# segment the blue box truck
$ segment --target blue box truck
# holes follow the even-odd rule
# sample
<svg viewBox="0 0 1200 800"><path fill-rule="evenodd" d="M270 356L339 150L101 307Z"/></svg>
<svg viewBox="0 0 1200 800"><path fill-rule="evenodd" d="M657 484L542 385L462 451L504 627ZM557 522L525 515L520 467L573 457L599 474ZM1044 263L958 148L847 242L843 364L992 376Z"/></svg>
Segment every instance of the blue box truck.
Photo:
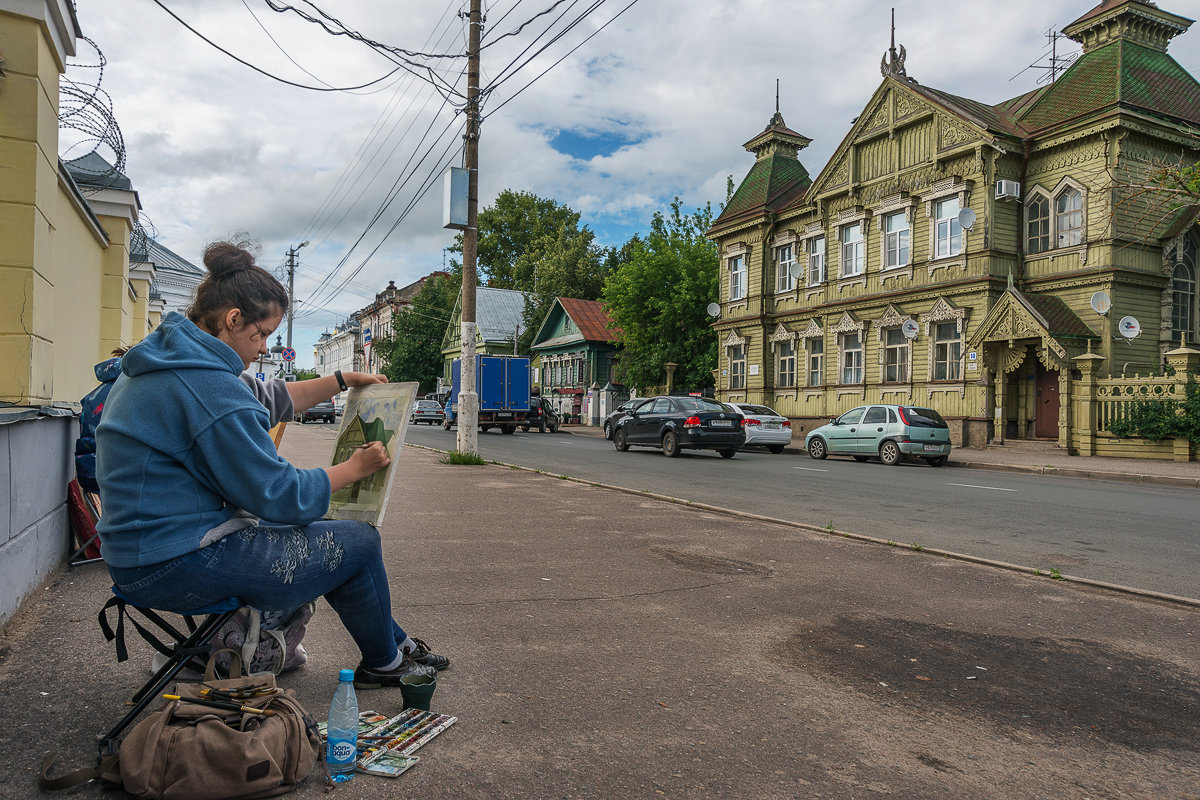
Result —
<svg viewBox="0 0 1200 800"><path fill-rule="evenodd" d="M476 391L479 397L479 418L480 430L485 432L494 427L498 428L505 434L512 434L525 419L530 409L531 395L531 375L530 358L522 356L482 355L476 357ZM451 394L445 408L443 428L448 431L457 421L457 405L461 382L461 360L455 359L452 364L452 383Z"/></svg>

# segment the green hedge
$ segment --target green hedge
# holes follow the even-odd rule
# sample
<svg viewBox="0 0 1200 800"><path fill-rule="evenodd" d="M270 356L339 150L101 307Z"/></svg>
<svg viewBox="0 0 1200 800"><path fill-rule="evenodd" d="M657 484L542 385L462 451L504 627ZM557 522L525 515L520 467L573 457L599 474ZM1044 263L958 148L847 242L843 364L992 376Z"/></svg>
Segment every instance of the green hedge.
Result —
<svg viewBox="0 0 1200 800"><path fill-rule="evenodd" d="M1111 422L1109 430L1112 434L1120 438L1141 437L1151 442L1156 442L1170 438L1182 438L1192 441L1200 441L1200 386L1194 378L1190 376L1185 388L1185 400L1148 400L1132 402L1125 418Z"/></svg>

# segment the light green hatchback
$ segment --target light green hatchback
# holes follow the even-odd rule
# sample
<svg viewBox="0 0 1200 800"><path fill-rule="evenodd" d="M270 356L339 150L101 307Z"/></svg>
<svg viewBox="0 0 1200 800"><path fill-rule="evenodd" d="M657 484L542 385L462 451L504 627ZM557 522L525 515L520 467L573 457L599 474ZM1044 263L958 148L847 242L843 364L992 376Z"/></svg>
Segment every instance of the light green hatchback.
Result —
<svg viewBox="0 0 1200 800"><path fill-rule="evenodd" d="M936 468L947 463L951 448L947 423L936 410L922 407L878 404L857 407L808 433L804 445L812 458L823 459L828 455L850 455L860 462L876 456L886 465L895 465L905 458L920 458Z"/></svg>

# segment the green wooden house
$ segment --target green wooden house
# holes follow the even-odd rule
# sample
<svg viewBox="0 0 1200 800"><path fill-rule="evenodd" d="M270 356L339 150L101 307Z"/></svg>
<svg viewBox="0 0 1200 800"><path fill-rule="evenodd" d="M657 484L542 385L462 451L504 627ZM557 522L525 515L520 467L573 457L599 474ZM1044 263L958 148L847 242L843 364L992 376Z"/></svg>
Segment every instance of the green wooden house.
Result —
<svg viewBox="0 0 1200 800"><path fill-rule="evenodd" d="M522 328L526 293L519 291L479 286L476 290L476 355L493 355L514 354L514 345ZM444 386L449 387L451 383L453 361L461 357L462 341L462 299L460 294L446 329L442 345Z"/></svg>
<svg viewBox="0 0 1200 800"><path fill-rule="evenodd" d="M798 158L809 139L787 126L778 111L764 130L745 145L756 161L709 232L721 257L718 395L724 401L766 402L807 430L867 401L935 407L950 421L955 444L977 446L1014 437L1071 444L1071 397L1079 356L1103 357L1102 375L1160 368L1165 351L1196 339L1200 315L1196 287L1198 230L1196 206L1176 207L1138 189L1163 164L1200 161L1200 84L1167 52L1171 39L1185 32L1193 21L1141 0L1104 0L1063 29L1084 51L1055 82L995 105L946 93L906 75L903 48L885 53L882 81L827 164L814 179ZM1117 334L1121 318L1136 318L1142 333L1131 340Z"/></svg>
<svg viewBox="0 0 1200 800"><path fill-rule="evenodd" d="M593 387L603 387L611 382L618 333L601 302L559 297L552 304L532 343L531 349L539 359L540 390L543 396L550 400L561 414L585 416L585 400Z"/></svg>

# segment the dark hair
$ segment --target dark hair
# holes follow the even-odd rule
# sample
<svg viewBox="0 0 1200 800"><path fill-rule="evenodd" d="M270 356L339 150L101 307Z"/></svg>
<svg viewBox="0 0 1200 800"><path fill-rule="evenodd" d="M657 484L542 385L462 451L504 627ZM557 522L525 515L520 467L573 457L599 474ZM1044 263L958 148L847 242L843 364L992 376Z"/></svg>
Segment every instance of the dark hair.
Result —
<svg viewBox="0 0 1200 800"><path fill-rule="evenodd" d="M269 317L277 312L286 312L289 305L288 294L280 282L269 272L256 265L254 257L248 250L249 242L220 241L209 244L205 250L203 258L208 274L197 287L194 301L187 310L187 315L192 322L211 332L217 332L221 315L233 307L241 310L246 325Z"/></svg>

